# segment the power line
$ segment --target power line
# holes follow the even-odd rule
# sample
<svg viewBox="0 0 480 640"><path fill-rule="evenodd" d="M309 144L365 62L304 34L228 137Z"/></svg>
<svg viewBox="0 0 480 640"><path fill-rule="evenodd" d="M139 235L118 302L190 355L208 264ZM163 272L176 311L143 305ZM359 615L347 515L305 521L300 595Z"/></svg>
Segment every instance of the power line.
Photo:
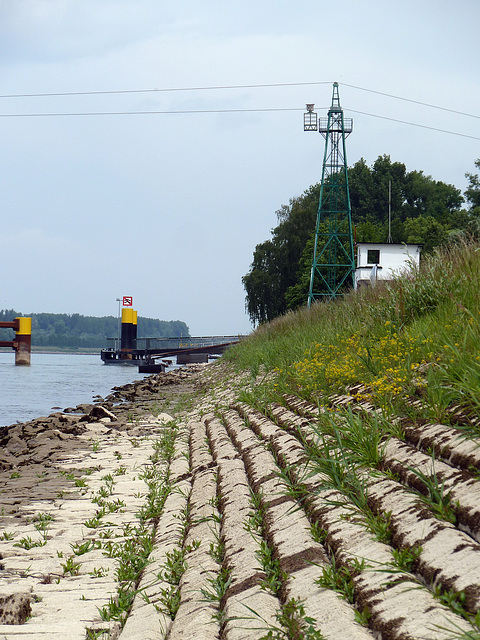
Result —
<svg viewBox="0 0 480 640"><path fill-rule="evenodd" d="M327 81L318 81L314 82L279 83L263 84L236 85L214 86L192 87L163 88L122 90L79 91L71 92L40 93L22 94L0 94L0 98L48 97L76 96L97 95L127 94L148 93L177 92L219 90L226 89L263 88L320 85L333 83Z"/></svg>
<svg viewBox="0 0 480 640"><path fill-rule="evenodd" d="M259 112L304 111L304 109L299 107L291 108L258 108L218 109L212 109L198 110L194 109L188 110L161 110L139 111L84 112L32 113L10 114L4 114L0 113L0 118L13 117L51 117L74 116L101 116L124 115L138 115L161 114L209 114L230 113Z"/></svg>
<svg viewBox="0 0 480 640"><path fill-rule="evenodd" d="M126 94L157 93L202 91L244 89L285 87L302 86L315 86L328 84L332 84L331 81L315 81L311 82L277 83L246 84L202 86L192 87L176 87L144 89L107 90L39 93L11 94L0 94L0 98L54 97L84 96L91 95L117 95ZM472 114L452 109L375 90L347 83L341 82L340 85L379 95L448 112L473 118L480 119L480 115Z"/></svg>
<svg viewBox="0 0 480 640"><path fill-rule="evenodd" d="M452 109L415 100L394 95L358 86L345 83L338 83L344 86L388 97L432 108L445 111L456 114L474 118L480 119L480 116L478 115L468 113L459 111Z"/></svg>
<svg viewBox="0 0 480 640"><path fill-rule="evenodd" d="M480 137L438 128L402 120L376 114L369 113L352 109L348 109L348 111L352 111L354 113L391 121L396 122L407 125L431 130L435 131L449 134L468 138L476 140L480 140Z"/></svg>
<svg viewBox="0 0 480 640"><path fill-rule="evenodd" d="M285 108L275 108L249 108L227 109L214 109L166 110L132 111L77 112L24 113L17 114L13 113L5 114L0 113L0 118L31 118L54 117L85 117L106 116L155 115L179 115L200 114L245 113L284 112L300 111L304 111L304 108L297 107ZM344 110L372 117L387 120L394 122L458 136L476 140L480 140L480 137L470 135L411 122L370 113L348 108ZM319 110L327 110L329 107L323 107Z"/></svg>

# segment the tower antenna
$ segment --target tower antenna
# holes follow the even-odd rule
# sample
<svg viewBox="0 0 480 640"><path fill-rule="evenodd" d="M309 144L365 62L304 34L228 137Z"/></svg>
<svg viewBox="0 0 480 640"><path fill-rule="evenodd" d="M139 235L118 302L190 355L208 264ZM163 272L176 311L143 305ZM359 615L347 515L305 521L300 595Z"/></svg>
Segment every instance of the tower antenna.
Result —
<svg viewBox="0 0 480 640"><path fill-rule="evenodd" d="M393 242L391 232L391 180L389 180L388 204L388 236L387 243L391 243Z"/></svg>
<svg viewBox="0 0 480 640"><path fill-rule="evenodd" d="M307 305L318 299L333 298L344 293L346 289L354 284L355 267L352 226L345 139L353 131L353 121L350 117L345 119L340 104L338 83L333 83L332 103L327 118L317 118L313 104L307 104L307 111L304 115L304 131L318 131L325 137L325 145L319 203L318 207L313 256Z"/></svg>

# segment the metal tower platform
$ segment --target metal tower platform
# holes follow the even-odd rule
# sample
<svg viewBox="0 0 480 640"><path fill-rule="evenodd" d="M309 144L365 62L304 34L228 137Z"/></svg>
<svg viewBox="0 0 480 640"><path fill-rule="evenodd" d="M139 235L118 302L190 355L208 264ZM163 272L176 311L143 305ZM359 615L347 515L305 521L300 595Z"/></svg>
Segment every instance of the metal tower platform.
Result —
<svg viewBox="0 0 480 640"><path fill-rule="evenodd" d="M353 131L353 119L344 117L340 104L338 83L334 83L332 101L327 118L318 118L313 104L307 104L307 111L304 115L304 131L318 131L325 137L325 146L319 204L318 208L312 265L307 306L317 299L334 298L353 286L355 269L350 199L349 194L345 139Z"/></svg>

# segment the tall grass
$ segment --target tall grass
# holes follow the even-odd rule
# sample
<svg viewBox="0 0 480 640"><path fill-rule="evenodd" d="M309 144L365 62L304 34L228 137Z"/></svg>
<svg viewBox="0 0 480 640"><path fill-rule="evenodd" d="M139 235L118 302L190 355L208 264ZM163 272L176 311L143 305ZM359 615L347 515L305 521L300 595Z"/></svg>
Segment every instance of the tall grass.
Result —
<svg viewBox="0 0 480 640"><path fill-rule="evenodd" d="M373 401L384 409L396 409L409 397L420 396L431 415L444 419L446 408L455 403L477 410L480 406L480 245L472 240L451 245L422 260L420 267L413 266L390 282L349 294L340 299L318 303L287 314L261 326L239 345L227 351L224 357L240 369L250 369L254 376L261 372L276 372L269 384L272 396L281 391L293 391L313 401L356 383L364 383L363 397Z"/></svg>

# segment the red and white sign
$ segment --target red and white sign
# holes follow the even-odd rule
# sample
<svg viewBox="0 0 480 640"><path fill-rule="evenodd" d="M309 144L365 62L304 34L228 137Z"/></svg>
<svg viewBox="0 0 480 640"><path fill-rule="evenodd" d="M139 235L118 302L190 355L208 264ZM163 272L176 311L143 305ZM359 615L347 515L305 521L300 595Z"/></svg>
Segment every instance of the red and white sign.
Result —
<svg viewBox="0 0 480 640"><path fill-rule="evenodd" d="M131 307L133 304L133 297L129 296L123 296L123 303L122 301L123 307Z"/></svg>

